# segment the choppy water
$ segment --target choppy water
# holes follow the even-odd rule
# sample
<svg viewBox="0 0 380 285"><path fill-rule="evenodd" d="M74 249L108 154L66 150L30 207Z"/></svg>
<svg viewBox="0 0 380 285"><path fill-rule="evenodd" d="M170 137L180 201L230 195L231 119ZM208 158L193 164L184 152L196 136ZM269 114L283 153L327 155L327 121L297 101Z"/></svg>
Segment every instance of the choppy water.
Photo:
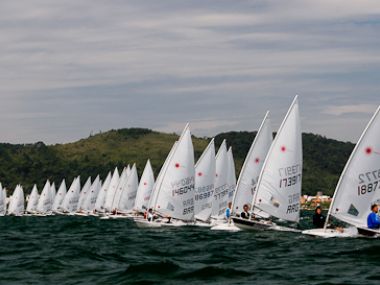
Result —
<svg viewBox="0 0 380 285"><path fill-rule="evenodd" d="M124 220L102 220L92 217L0 217L0 284L237 284L380 284L380 240L359 238L353 239L318 239L294 233L268 231L264 232L215 232L205 228L190 227L155 229L140 229L135 227L132 221ZM309 221L303 219L304 224Z"/></svg>

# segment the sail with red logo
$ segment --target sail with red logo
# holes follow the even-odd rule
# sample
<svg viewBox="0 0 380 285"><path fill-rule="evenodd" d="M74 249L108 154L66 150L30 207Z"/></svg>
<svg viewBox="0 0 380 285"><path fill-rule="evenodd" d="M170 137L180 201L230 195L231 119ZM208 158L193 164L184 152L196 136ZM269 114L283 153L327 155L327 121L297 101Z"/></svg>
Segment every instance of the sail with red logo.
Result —
<svg viewBox="0 0 380 285"><path fill-rule="evenodd" d="M165 173L163 173L162 179L157 187L157 197L153 207L156 213L157 213L163 217L168 217L186 222L194 220L194 152L189 125L187 124L181 135L175 148L166 166Z"/></svg>

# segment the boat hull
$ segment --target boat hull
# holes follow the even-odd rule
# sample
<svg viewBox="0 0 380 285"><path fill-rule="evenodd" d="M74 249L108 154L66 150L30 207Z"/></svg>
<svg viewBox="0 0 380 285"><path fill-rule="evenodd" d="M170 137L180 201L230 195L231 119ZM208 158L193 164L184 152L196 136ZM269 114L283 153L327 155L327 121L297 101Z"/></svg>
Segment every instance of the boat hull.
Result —
<svg viewBox="0 0 380 285"><path fill-rule="evenodd" d="M358 227L357 230L358 230L358 234L359 234L363 236L372 237L380 237L380 229L371 229L363 227Z"/></svg>
<svg viewBox="0 0 380 285"><path fill-rule="evenodd" d="M316 229L306 230L302 231L302 234L316 237L327 238L338 238L353 237L357 235L357 231L354 230L356 229L348 228L343 229L343 233L341 230L331 229L326 229L320 228L322 229Z"/></svg>
<svg viewBox="0 0 380 285"><path fill-rule="evenodd" d="M267 221L259 220L252 220L244 219L236 217L233 217L232 220L234 223L234 225L240 229L245 230L253 230L255 231L260 230L264 230L268 229L273 226L273 223Z"/></svg>

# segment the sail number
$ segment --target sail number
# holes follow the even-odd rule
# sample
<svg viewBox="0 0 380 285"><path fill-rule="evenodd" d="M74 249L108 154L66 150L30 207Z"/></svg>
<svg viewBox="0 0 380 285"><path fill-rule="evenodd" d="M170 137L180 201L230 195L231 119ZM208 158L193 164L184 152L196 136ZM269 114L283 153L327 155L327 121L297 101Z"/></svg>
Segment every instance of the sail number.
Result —
<svg viewBox="0 0 380 285"><path fill-rule="evenodd" d="M301 174L299 174L297 175L281 179L279 185L280 188L284 188L289 187L295 185L301 181Z"/></svg>
<svg viewBox="0 0 380 285"><path fill-rule="evenodd" d="M377 190L380 186L380 168L379 170L369 171L370 172L360 173L358 176L359 184L357 188L358 194L358 196L365 195L365 194L370 193Z"/></svg>
<svg viewBox="0 0 380 285"><path fill-rule="evenodd" d="M194 190L194 184L192 184L187 186L186 186L172 190L172 196L174 197L176 195L182 195Z"/></svg>
<svg viewBox="0 0 380 285"><path fill-rule="evenodd" d="M199 187L197 188L195 196L195 200L200 200L209 198L213 195L214 189L214 184L210 184L210 185Z"/></svg>
<svg viewBox="0 0 380 285"><path fill-rule="evenodd" d="M358 185L358 196L368 194L366 193L371 193L372 191L376 191L379 187L380 189L380 185L379 181L375 181L372 183L365 184L361 185Z"/></svg>
<svg viewBox="0 0 380 285"><path fill-rule="evenodd" d="M302 177L301 170L302 172L302 167L299 163L295 165L281 168L279 168L279 173L280 177L279 186L280 188L284 188L292 186L297 184L301 182Z"/></svg>

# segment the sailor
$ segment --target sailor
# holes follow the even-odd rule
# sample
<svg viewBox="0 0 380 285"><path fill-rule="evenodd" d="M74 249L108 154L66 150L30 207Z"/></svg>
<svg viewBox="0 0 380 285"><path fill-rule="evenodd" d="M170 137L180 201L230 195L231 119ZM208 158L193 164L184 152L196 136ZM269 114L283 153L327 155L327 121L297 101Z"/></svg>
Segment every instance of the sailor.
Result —
<svg viewBox="0 0 380 285"><path fill-rule="evenodd" d="M249 207L246 203L243 207L243 211L240 215L240 217L245 219L249 219L249 215L250 216L248 211L249 209Z"/></svg>
<svg viewBox="0 0 380 285"><path fill-rule="evenodd" d="M149 222L153 221L154 217L153 215L153 211L151 208L148 210L147 219Z"/></svg>
<svg viewBox="0 0 380 285"><path fill-rule="evenodd" d="M322 215L322 210L320 206L317 206L315 210L315 212L313 216L313 224L315 228L323 228L325 224L325 221L326 219L324 215Z"/></svg>
<svg viewBox="0 0 380 285"><path fill-rule="evenodd" d="M229 202L225 212L225 217L228 221L231 215L232 202Z"/></svg>
<svg viewBox="0 0 380 285"><path fill-rule="evenodd" d="M379 209L377 204L373 204L372 206L371 204L371 213L368 215L367 220L367 224L368 228L373 229L379 229L380 227L380 220L378 215L377 214Z"/></svg>

